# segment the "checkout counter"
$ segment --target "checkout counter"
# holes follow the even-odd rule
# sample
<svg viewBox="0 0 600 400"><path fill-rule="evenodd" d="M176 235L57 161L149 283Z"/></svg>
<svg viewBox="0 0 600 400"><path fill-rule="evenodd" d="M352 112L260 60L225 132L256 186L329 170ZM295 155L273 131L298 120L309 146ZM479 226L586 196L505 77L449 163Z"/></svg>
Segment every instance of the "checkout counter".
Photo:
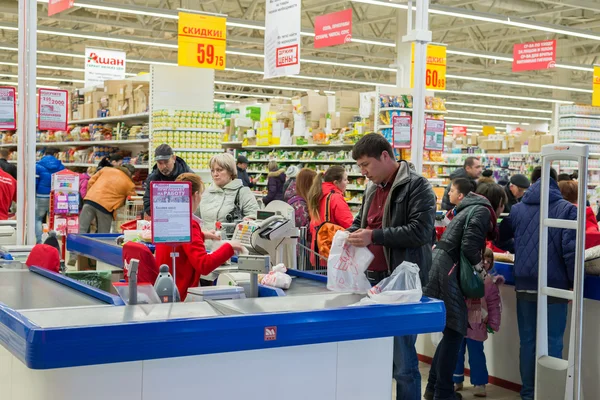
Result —
<svg viewBox="0 0 600 400"><path fill-rule="evenodd" d="M84 285L34 268L11 274L0 270L0 288L7 286L14 288L11 296L0 294L0 399L9 400L141 399L146 400L199 397L231 400L244 398L333 400L390 399L392 391L393 336L440 331L445 324L445 309L442 301L425 298L414 304L355 306L363 295L334 293L326 290L326 277L289 268L288 273L293 277L290 289L282 296L196 302L135 305L118 305L115 296L99 298ZM286 240L274 240L284 234L283 218L274 218L267 224L258 220L254 228L239 226L246 233L252 230L247 247L255 250L239 263L252 269L256 264L252 261L266 251L275 259L284 255L279 250ZM112 236L74 235L68 239L68 249L104 262L120 265L121 258ZM27 304L29 296L35 296L36 303ZM41 287L39 293L31 294L35 287ZM21 285L15 279L25 279Z"/></svg>

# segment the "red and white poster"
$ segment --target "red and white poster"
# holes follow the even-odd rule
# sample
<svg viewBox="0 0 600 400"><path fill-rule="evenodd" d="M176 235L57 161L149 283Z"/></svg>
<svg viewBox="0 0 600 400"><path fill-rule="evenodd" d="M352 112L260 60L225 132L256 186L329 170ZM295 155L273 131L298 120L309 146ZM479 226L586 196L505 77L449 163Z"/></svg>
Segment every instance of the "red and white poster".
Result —
<svg viewBox="0 0 600 400"><path fill-rule="evenodd" d="M173 244L190 243L192 240L192 208L191 199L192 191L190 182L151 182L150 188L152 219L152 242L155 244Z"/></svg>
<svg viewBox="0 0 600 400"><path fill-rule="evenodd" d="M301 42L300 38L301 24L301 0L267 0L266 5L264 47L264 79L285 76L300 74L300 48Z"/></svg>
<svg viewBox="0 0 600 400"><path fill-rule="evenodd" d="M0 87L0 130L12 130L16 129L16 89L12 87Z"/></svg>
<svg viewBox="0 0 600 400"><path fill-rule="evenodd" d="M393 116L392 122L393 136L393 148L411 148L412 136L412 120L411 116Z"/></svg>
<svg viewBox="0 0 600 400"><path fill-rule="evenodd" d="M467 133L467 127L465 126L454 126L453 129L453 135L460 136L465 136Z"/></svg>
<svg viewBox="0 0 600 400"><path fill-rule="evenodd" d="M443 152L444 148L444 141L446 126L446 120L431 119L427 118L425 120L425 135L424 150L434 151L438 151Z"/></svg>
<svg viewBox="0 0 600 400"><path fill-rule="evenodd" d="M67 130L68 120L67 112L68 108L68 91L64 90L46 89L39 89L38 104L38 130Z"/></svg>
<svg viewBox="0 0 600 400"><path fill-rule="evenodd" d="M48 3L48 16L52 16L53 15L64 11L73 7L75 1L73 0L49 0Z"/></svg>
<svg viewBox="0 0 600 400"><path fill-rule="evenodd" d="M532 42L517 44L514 45L513 52L513 62L512 71L516 72L534 70L539 70L555 68L556 64L556 40L548 40L546 41Z"/></svg>
<svg viewBox="0 0 600 400"><path fill-rule="evenodd" d="M352 38L352 9L348 9L342 11L315 17L315 31L314 48L320 48L338 45L350 42Z"/></svg>

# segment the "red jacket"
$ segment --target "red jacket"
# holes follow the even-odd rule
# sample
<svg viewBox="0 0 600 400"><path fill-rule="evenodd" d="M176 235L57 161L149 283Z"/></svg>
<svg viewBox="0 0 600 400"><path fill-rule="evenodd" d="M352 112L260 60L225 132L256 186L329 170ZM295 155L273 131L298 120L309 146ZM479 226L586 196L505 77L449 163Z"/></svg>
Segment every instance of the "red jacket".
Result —
<svg viewBox="0 0 600 400"><path fill-rule="evenodd" d="M596 217L591 207L586 207L586 232L585 249L586 249L600 245L600 231Z"/></svg>
<svg viewBox="0 0 600 400"><path fill-rule="evenodd" d="M12 201L16 202L17 200L16 196L17 190L17 181L10 175L1 169L0 170L0 220L8 220L8 214Z"/></svg>
<svg viewBox="0 0 600 400"><path fill-rule="evenodd" d="M209 255L206 251L204 243L204 235L201 230L199 223L194 219L192 222L192 243L177 246L176 250L179 254L176 260L176 282L181 298L181 302L185 300L188 288L198 286L201 275L205 275L210 273L231 258L234 254L233 248L228 242ZM160 266L164 264L169 265L171 274L173 274L171 253L173 250L171 246L165 245L157 245L155 253L157 265Z"/></svg>

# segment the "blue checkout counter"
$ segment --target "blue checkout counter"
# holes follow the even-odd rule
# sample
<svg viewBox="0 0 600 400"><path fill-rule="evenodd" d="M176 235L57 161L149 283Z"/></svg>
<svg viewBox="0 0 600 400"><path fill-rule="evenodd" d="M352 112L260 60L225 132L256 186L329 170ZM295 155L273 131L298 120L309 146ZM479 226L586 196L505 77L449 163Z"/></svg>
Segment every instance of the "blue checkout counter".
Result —
<svg viewBox="0 0 600 400"><path fill-rule="evenodd" d="M66 400L134 399L151 400L198 397L229 400L247 398L305 400L354 400L370 398L391 399L393 336L441 331L446 321L443 302L426 298L415 304L354 306L364 296L329 292L325 286L325 277L293 270L293 283L286 296L190 303L124 306L119 298L54 273L33 268L29 270L0 270L0 400L39 400L51 398ZM97 251L85 236L68 245L68 249L100 259L118 258L108 242Z"/></svg>

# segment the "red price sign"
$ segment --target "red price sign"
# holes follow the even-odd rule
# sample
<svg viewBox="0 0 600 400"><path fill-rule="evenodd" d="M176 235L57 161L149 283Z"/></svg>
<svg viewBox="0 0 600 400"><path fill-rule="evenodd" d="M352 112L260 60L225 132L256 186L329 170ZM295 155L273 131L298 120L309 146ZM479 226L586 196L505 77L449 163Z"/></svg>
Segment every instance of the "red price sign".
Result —
<svg viewBox="0 0 600 400"><path fill-rule="evenodd" d="M209 44L205 45L204 43L199 43L197 50L198 54L197 56L197 60L199 64L207 64L212 65L216 67L225 67L225 57L220 55L215 55L215 49L214 45Z"/></svg>
<svg viewBox="0 0 600 400"><path fill-rule="evenodd" d="M209 16L180 12L178 26L178 65L221 70L225 69L226 63L226 18L213 16Z"/></svg>
<svg viewBox="0 0 600 400"><path fill-rule="evenodd" d="M39 89L38 94L38 130L67 130L67 125L68 119L67 115L68 105L68 91L64 90L46 89Z"/></svg>
<svg viewBox="0 0 600 400"><path fill-rule="evenodd" d="M426 62L426 68L425 79L426 89L433 90L446 90L446 46L429 44L427 47ZM412 46L411 82L411 88L414 88L414 43Z"/></svg>

